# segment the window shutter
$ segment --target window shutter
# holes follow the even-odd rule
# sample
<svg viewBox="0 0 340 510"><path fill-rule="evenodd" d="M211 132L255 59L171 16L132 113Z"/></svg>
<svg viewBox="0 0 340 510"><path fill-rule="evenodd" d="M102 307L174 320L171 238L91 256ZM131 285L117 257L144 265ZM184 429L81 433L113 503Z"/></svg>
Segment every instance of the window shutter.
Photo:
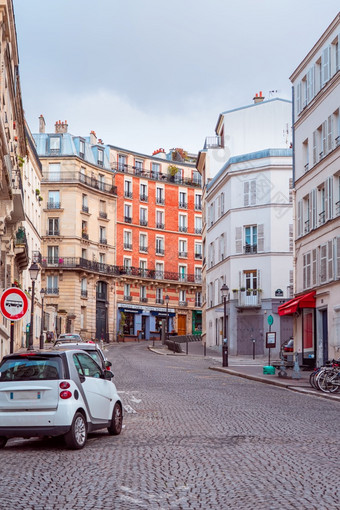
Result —
<svg viewBox="0 0 340 510"><path fill-rule="evenodd" d="M316 286L317 284L317 249L313 249L312 252L312 286Z"/></svg>
<svg viewBox="0 0 340 510"><path fill-rule="evenodd" d="M259 224L257 227L258 238L257 241L257 248L258 252L263 252L264 250L264 224Z"/></svg>
<svg viewBox="0 0 340 510"><path fill-rule="evenodd" d="M289 178L289 204L292 204L293 202L293 197L292 193L293 185L293 179L291 178Z"/></svg>
<svg viewBox="0 0 340 510"><path fill-rule="evenodd" d="M240 289L243 285L242 276L242 271L239 271L239 287Z"/></svg>
<svg viewBox="0 0 340 510"><path fill-rule="evenodd" d="M242 253L242 227L236 227L236 233L235 237L236 245L236 252L237 254Z"/></svg>
<svg viewBox="0 0 340 510"><path fill-rule="evenodd" d="M225 214L224 213L224 193L221 193L220 199L221 201L221 215Z"/></svg>
<svg viewBox="0 0 340 510"><path fill-rule="evenodd" d="M303 233L303 227L302 229L303 221L303 202L301 199L298 203L298 218L297 223L298 221L297 229L298 237L301 237Z"/></svg>
<svg viewBox="0 0 340 510"><path fill-rule="evenodd" d="M251 186L250 191L250 201L251 205L255 205L256 203L256 180L252 180L250 183Z"/></svg>
<svg viewBox="0 0 340 510"><path fill-rule="evenodd" d="M308 204L308 232L312 230L312 226L313 206L313 193L311 192L309 193Z"/></svg>
<svg viewBox="0 0 340 510"><path fill-rule="evenodd" d="M224 248L223 246L224 255L225 259L227 256L227 232L225 232L224 235Z"/></svg>
<svg viewBox="0 0 340 510"><path fill-rule="evenodd" d="M301 82L299 82L296 87L296 111L298 115L301 111Z"/></svg>
<svg viewBox="0 0 340 510"><path fill-rule="evenodd" d="M337 237L336 240L336 265L335 263L336 269L336 276L339 280L340 276L340 237Z"/></svg>
<svg viewBox="0 0 340 510"><path fill-rule="evenodd" d="M220 218L221 214L221 203L220 196L218 196L217 199L217 219Z"/></svg>
<svg viewBox="0 0 340 510"><path fill-rule="evenodd" d="M326 214L328 217L328 219L332 219L333 217L333 178L332 176L328 178L326 182L327 191L327 195L328 201L326 205L326 207L328 210Z"/></svg>
<svg viewBox="0 0 340 510"><path fill-rule="evenodd" d="M261 287L261 272L258 268L257 273L257 289L260 289Z"/></svg>
<svg viewBox="0 0 340 510"><path fill-rule="evenodd" d="M333 119L332 115L328 117L328 131L327 135L328 137L327 152L329 152L332 150L333 146L333 135L332 131L333 123Z"/></svg>
<svg viewBox="0 0 340 510"><path fill-rule="evenodd" d="M330 76L330 46L323 50L322 57L322 85L326 85L324 84L329 80Z"/></svg>
<svg viewBox="0 0 340 510"><path fill-rule="evenodd" d="M292 298L293 296L293 288L294 278L294 274L293 270L290 270L289 273L289 284L288 297Z"/></svg>
<svg viewBox="0 0 340 510"><path fill-rule="evenodd" d="M332 280L333 278L333 241L331 240L327 242L328 246L328 258L327 262L328 276L328 280Z"/></svg>
<svg viewBox="0 0 340 510"><path fill-rule="evenodd" d="M248 182L244 182L244 206L248 206L249 204L249 182L247 181Z"/></svg>
<svg viewBox="0 0 340 510"><path fill-rule="evenodd" d="M327 153L327 121L324 121L322 124L322 157L324 157Z"/></svg>
<svg viewBox="0 0 340 510"><path fill-rule="evenodd" d="M311 229L317 228L317 194L316 189L313 189L311 193L312 210L311 223Z"/></svg>
<svg viewBox="0 0 340 510"><path fill-rule="evenodd" d="M313 134L313 164L314 166L317 162L317 131L314 131Z"/></svg>
<svg viewBox="0 0 340 510"><path fill-rule="evenodd" d="M325 244L320 246L320 283L325 283L327 280L327 245Z"/></svg>
<svg viewBox="0 0 340 510"><path fill-rule="evenodd" d="M289 224L289 251L293 251L294 240L293 237L293 224Z"/></svg>

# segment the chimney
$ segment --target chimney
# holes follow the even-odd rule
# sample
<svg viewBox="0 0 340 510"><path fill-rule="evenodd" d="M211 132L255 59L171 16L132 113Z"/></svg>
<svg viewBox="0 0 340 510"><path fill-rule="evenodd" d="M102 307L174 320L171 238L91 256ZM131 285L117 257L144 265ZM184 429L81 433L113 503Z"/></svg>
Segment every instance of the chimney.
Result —
<svg viewBox="0 0 340 510"><path fill-rule="evenodd" d="M92 145L96 145L97 143L97 137L95 131L92 130L90 133L90 144Z"/></svg>
<svg viewBox="0 0 340 510"><path fill-rule="evenodd" d="M258 93L256 93L254 99L253 97L254 103L255 104L262 102L265 98L266 97L262 96L262 91L260 91L258 95Z"/></svg>
<svg viewBox="0 0 340 510"><path fill-rule="evenodd" d="M59 120L55 124L55 133L67 133L68 129L68 125L66 120L63 122Z"/></svg>
<svg viewBox="0 0 340 510"><path fill-rule="evenodd" d="M45 125L46 127L45 121L43 115L40 115L39 120L39 133L45 133Z"/></svg>

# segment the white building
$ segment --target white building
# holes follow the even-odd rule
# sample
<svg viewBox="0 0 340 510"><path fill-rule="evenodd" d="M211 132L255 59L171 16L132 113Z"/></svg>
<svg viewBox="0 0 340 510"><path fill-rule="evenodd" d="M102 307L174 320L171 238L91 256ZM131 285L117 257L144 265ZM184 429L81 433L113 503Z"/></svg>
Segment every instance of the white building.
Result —
<svg viewBox="0 0 340 510"><path fill-rule="evenodd" d="M295 315L294 332L296 347L300 353L304 363L321 364L326 360L340 355L340 166L340 59L339 54L340 12L291 76L294 89L294 138L296 207L295 244L296 261L295 286L296 300L281 308L280 313Z"/></svg>
<svg viewBox="0 0 340 510"><path fill-rule="evenodd" d="M268 316L272 315L274 322L271 330L277 333L277 347L292 335L292 321L290 317L280 320L277 311L278 306L292 296L293 257L292 182L292 151L290 147L291 103L276 99L266 102L260 102L238 110L240 118L235 117L236 110L232 110L231 123L235 131L229 129L229 116L223 113L217 126L217 133L227 133L232 149L238 152L245 148L255 148L254 152L233 155L220 165L220 170L206 185L204 191L204 211L205 223L203 233L205 259L203 279L206 290L206 300L203 307L203 335L207 345L220 345L223 337L223 321L224 313L220 289L225 282L229 288L229 297L227 305L227 335L230 354L252 354L254 340L257 354L265 354L266 334L269 329ZM205 148L199 155L197 167L206 181L216 163L216 148L209 148L206 143ZM250 138L253 131L255 138L253 143ZM271 143L276 143L279 147L272 147ZM245 137L243 129L249 132ZM260 150L260 137L263 145ZM264 121L268 119L268 127Z"/></svg>

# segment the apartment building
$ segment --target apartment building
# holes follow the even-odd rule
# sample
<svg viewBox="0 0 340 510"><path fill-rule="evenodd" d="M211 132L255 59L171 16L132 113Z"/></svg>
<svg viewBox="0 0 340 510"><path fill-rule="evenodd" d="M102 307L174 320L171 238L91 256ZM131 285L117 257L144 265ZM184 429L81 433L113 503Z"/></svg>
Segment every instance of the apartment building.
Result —
<svg viewBox="0 0 340 510"><path fill-rule="evenodd" d="M295 299L280 308L280 314L294 316L294 334L295 346L300 353L304 364L320 365L329 358L338 358L340 350L340 164L340 55L339 51L340 17L339 13L290 77L294 92L294 144L295 166L294 171L295 201Z"/></svg>
<svg viewBox="0 0 340 510"><path fill-rule="evenodd" d="M115 321L115 285L113 278L115 267L115 232L117 192L114 182L114 176L110 167L108 150L92 131L89 137L74 136L68 132L67 122L56 121L54 132L46 133L44 117L40 116L39 134L33 134L42 167L41 196L43 200L41 266L42 286L45 290L45 302L47 309L55 309L54 323L49 326L55 335L64 332L79 332L85 339L96 338L108 341L113 340L116 326Z"/></svg>
<svg viewBox="0 0 340 510"><path fill-rule="evenodd" d="M201 178L194 165L182 150L172 150L167 157L163 149L158 150L151 156L116 147L110 145L110 165L115 174L118 197L117 204L117 281L116 285L118 330L125 339L159 337L162 320L168 318L168 331L176 331L179 335L201 333L201 317L202 217L202 201Z"/></svg>
<svg viewBox="0 0 340 510"><path fill-rule="evenodd" d="M18 285L22 280L22 272L29 264L29 254L25 236L21 227L25 218L24 203L24 195L22 177L22 165L27 152L25 138L25 129L21 95L18 53L12 0L0 0L0 36L1 44L0 61L1 65L0 94L1 101L0 118L0 246L1 254L0 277L0 292L18 282ZM14 326L14 346L10 344L10 322L1 315L0 320L0 358L14 348L14 350L21 346L22 336L22 321L16 322Z"/></svg>
<svg viewBox="0 0 340 510"><path fill-rule="evenodd" d="M265 101L261 93L255 96L253 104L220 115L216 130L216 137L207 138L203 149L199 154L197 167L204 178L203 277L206 293L203 305L203 327L204 341L208 346L221 345L225 333L228 340L230 353L236 355L252 355L254 346L256 354L266 354L266 333L269 329L268 316L273 318L272 331L276 332L277 353L282 342L290 338L292 331L292 318L280 319L277 307L292 296L293 272L292 168L292 154L290 133L291 117L291 102L277 98ZM226 310L226 332L224 332L224 309L221 290L223 283L229 287ZM244 137L244 126L251 126L251 130ZM228 159L220 161L217 174L217 161L224 156ZM240 151L251 148L250 153Z"/></svg>

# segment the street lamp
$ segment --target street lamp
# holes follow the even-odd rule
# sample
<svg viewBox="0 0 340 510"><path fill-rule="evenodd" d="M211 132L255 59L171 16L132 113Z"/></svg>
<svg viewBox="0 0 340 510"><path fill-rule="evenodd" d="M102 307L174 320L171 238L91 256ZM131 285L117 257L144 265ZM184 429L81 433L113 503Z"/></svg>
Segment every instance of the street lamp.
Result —
<svg viewBox="0 0 340 510"><path fill-rule="evenodd" d="M44 298L45 290L42 288L40 291L42 307L41 310L41 324L40 343L40 349L43 349L44 347L44 336L43 332L44 326Z"/></svg>
<svg viewBox="0 0 340 510"><path fill-rule="evenodd" d="M168 295L165 296L166 306L166 339L168 342L169 338L169 314L168 310L169 300L170 299Z"/></svg>
<svg viewBox="0 0 340 510"><path fill-rule="evenodd" d="M37 279L40 269L37 263L33 262L29 269L30 279L31 277L32 283L32 291L31 312L30 324L29 339L28 350L33 350L33 341L34 319L34 306L35 286L35 282Z"/></svg>
<svg viewBox="0 0 340 510"><path fill-rule="evenodd" d="M227 315L226 312L226 305L229 289L229 287L224 282L221 288L221 294L223 298L224 308L223 336L222 355L222 366L224 367L228 367L228 346L226 322Z"/></svg>

